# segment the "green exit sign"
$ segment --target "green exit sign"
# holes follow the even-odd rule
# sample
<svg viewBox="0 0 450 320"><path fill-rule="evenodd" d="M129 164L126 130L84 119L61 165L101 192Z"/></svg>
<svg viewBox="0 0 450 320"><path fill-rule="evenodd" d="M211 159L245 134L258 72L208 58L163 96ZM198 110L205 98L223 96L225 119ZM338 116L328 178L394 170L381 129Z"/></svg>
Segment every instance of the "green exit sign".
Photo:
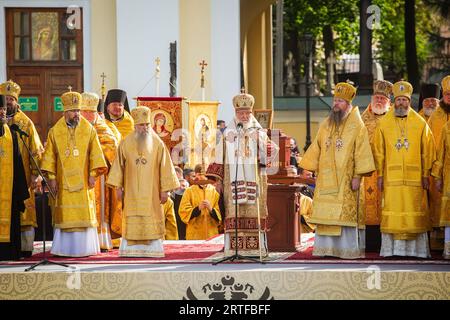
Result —
<svg viewBox="0 0 450 320"><path fill-rule="evenodd" d="M19 97L18 104L19 102L20 108L21 110L25 112L37 112L38 110L38 97Z"/></svg>
<svg viewBox="0 0 450 320"><path fill-rule="evenodd" d="M55 97L54 100L54 111L63 111L63 107L62 102L60 97Z"/></svg>

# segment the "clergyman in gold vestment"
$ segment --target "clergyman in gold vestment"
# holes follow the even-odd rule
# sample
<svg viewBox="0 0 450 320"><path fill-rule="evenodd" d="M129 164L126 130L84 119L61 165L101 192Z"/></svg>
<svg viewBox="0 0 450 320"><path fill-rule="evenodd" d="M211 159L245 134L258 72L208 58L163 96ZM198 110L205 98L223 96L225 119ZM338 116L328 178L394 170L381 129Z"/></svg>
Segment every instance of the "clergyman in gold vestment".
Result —
<svg viewBox="0 0 450 320"><path fill-rule="evenodd" d="M20 108L18 101L21 90L20 85L10 80L0 85L0 94L5 96L7 107L7 122L9 126L15 124L28 135L18 139L19 143L19 147L27 181L28 189L30 196L25 202L25 209L21 214L21 238L22 254L25 256L31 256L33 250L33 246L37 224L35 204L35 195L34 190L36 186L38 172L34 165L27 149L27 146L38 164L44 150L37 131L32 121Z"/></svg>
<svg viewBox="0 0 450 320"><path fill-rule="evenodd" d="M410 101L413 90L412 85L405 81L399 81L393 85L394 101L394 107L380 122L376 130L374 145L374 154L378 175L378 188L383 191L384 204L382 210L381 228L382 235L381 256L413 256L425 258L430 256L427 233L431 226L425 191L429 189L429 176L435 156L435 149L434 140L430 128L422 117L410 107Z"/></svg>
<svg viewBox="0 0 450 320"><path fill-rule="evenodd" d="M109 126L114 125L121 134L122 139L125 139L134 129L134 122L132 116L130 115L130 111L126 92L120 89L113 89L109 90L105 99L105 109L104 115L107 121L106 121Z"/></svg>
<svg viewBox="0 0 450 320"><path fill-rule="evenodd" d="M436 110L431 115L428 120L428 125L429 125L434 137L436 146L436 153L439 154L440 148L441 134L445 125L450 119L450 75L444 77L441 82L443 97L438 103ZM444 228L440 224L442 210L441 207L442 193L435 188L435 181L430 186L430 205L431 221L433 230L430 234L430 250L443 250L444 246Z"/></svg>
<svg viewBox="0 0 450 320"><path fill-rule="evenodd" d="M106 177L103 175L98 177L95 184L96 210L100 247L102 251L113 249L112 239L116 239L120 238L122 221L122 202L116 197L116 193L114 189L106 186ZM118 147L121 137L119 131L114 131L106 124L106 120L101 117L97 112L97 108L99 101L99 96L95 93L84 92L82 96L81 115L93 125L97 133L103 153L109 169L111 166L116 155Z"/></svg>
<svg viewBox="0 0 450 320"><path fill-rule="evenodd" d="M107 167L95 128L85 119L80 114L81 94L70 91L61 96L64 111L64 115L49 131L45 149L41 164L41 169L46 172L49 180L49 185L56 193L56 200L52 202L52 207L54 234L51 253L55 255L77 257L88 256L98 254L100 250L97 232L97 223L95 207L95 194L94 189L96 177L106 173Z"/></svg>
<svg viewBox="0 0 450 320"><path fill-rule="evenodd" d="M119 251L119 257L159 257L164 256L163 240L166 234L165 225L166 218L163 209L163 204L167 201L170 191L179 187L179 182L168 151L164 143L151 128L150 118L151 110L146 107L137 107L131 112L135 125L135 131L127 136L121 143L107 179L107 184L116 188L120 199L124 193L124 205L122 231L122 238Z"/></svg>
<svg viewBox="0 0 450 320"><path fill-rule="evenodd" d="M362 202L362 197L359 193L363 177L371 174L375 168L367 130L361 118L358 107L353 107L351 103L356 94L356 88L349 83L340 82L336 85L334 94L333 109L327 119L321 123L317 135L301 160L299 166L304 169L316 172L317 176L317 182L314 195L312 216L309 221L317 225L313 254L319 256L333 256L350 259L365 257L365 220Z"/></svg>
<svg viewBox="0 0 450 320"><path fill-rule="evenodd" d="M381 220L381 207L382 203L381 198L381 191L378 190L377 183L377 172L375 171L369 176L364 178L364 203L366 223L366 251L379 251L381 244L380 222ZM391 102L392 88L393 84L388 81L382 80L376 80L373 84L373 94L371 98L371 102L361 116L364 123L368 131L370 144L373 152L373 143L375 130L379 122L382 118L389 110Z"/></svg>

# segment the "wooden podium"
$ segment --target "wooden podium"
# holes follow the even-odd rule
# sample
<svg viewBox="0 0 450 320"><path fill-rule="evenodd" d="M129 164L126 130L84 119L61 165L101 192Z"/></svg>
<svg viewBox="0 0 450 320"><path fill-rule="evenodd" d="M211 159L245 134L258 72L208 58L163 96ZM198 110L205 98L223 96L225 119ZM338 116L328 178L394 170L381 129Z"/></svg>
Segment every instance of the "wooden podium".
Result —
<svg viewBox="0 0 450 320"><path fill-rule="evenodd" d="M274 175L269 175L268 178L269 185L267 202L268 206L268 230L267 232L269 252L296 252L296 247L300 241L300 236L299 221L300 217L299 206L301 194L299 184L309 184L314 183L313 179L305 179L292 173L290 166L290 137L287 136L278 129L274 129L270 132L272 138L276 134L279 148L278 162L273 165L278 165L278 173Z"/></svg>
<svg viewBox="0 0 450 320"><path fill-rule="evenodd" d="M298 205L300 202L300 194L298 186L284 185L268 185L268 232L267 230L268 245L269 252L295 252L300 240L299 219L299 210Z"/></svg>

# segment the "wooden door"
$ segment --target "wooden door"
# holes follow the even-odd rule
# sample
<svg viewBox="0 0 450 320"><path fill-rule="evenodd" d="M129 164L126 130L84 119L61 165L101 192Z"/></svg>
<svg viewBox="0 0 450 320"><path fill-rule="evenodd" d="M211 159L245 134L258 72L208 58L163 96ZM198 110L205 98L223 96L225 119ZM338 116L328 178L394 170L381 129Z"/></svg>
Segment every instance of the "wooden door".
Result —
<svg viewBox="0 0 450 320"><path fill-rule="evenodd" d="M72 29L67 24L68 15L65 8L7 8L6 12L7 72L7 77L21 86L21 98L37 98L38 103L37 110L30 111L24 110L34 123L42 140L45 141L49 130L63 114L57 107L58 106L56 98L68 90L69 85L73 91L83 92L83 56L82 29Z"/></svg>

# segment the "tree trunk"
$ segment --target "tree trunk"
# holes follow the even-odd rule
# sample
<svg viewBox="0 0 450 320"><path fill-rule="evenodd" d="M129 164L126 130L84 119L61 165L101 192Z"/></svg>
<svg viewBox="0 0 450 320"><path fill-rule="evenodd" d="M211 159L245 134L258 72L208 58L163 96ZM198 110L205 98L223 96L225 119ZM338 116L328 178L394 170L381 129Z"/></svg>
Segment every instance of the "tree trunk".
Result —
<svg viewBox="0 0 450 320"><path fill-rule="evenodd" d="M274 96L283 96L283 74L284 68L283 61L284 63L283 42L283 9L283 0L279 0L276 5L276 12L275 35L275 41L274 64L274 78L275 76L274 85Z"/></svg>
<svg viewBox="0 0 450 320"><path fill-rule="evenodd" d="M415 93L419 90L420 79L416 44L415 38L416 36L415 25L415 0L405 0L405 40L405 44L406 64L407 68L408 80L412 85Z"/></svg>
<svg viewBox="0 0 450 320"><path fill-rule="evenodd" d="M367 13L367 9L371 4L371 0L360 0L360 42L359 46L360 58L359 67L360 65L359 76L359 89L371 89L373 81L372 66L372 30L367 27L367 21L369 17Z"/></svg>

